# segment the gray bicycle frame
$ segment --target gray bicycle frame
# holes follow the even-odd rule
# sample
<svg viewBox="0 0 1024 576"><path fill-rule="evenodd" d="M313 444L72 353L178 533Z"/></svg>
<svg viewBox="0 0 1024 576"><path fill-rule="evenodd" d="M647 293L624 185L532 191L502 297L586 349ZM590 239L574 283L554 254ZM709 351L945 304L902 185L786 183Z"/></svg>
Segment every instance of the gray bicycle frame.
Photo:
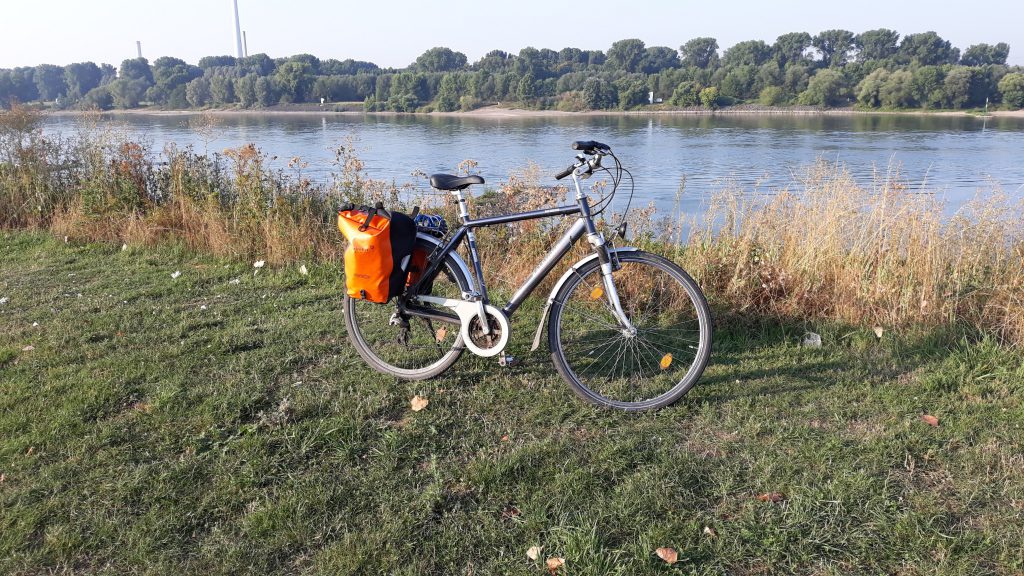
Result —
<svg viewBox="0 0 1024 576"><path fill-rule="evenodd" d="M477 228L540 218L580 214L580 216L550 249L524 282L514 293L502 310L507 317L511 316L571 249L576 242L586 234L601 263L603 280L607 294L623 328L632 330L631 324L622 311L619 301L617 291L611 281L612 261L603 236L598 233L594 224L587 197L581 192L579 169L572 174L576 191L576 204L545 209L476 219L470 218L466 202L461 190L452 191L458 202L462 225L443 246L434 252L432 261L410 293L416 294L424 278L433 278L448 254L457 249L464 238L468 238L469 251L473 275L470 293L465 295L479 303L481 317L484 317L484 307L489 301L474 231ZM440 311L408 306L405 311L411 315L458 323L458 317ZM485 321L484 330L490 332Z"/></svg>

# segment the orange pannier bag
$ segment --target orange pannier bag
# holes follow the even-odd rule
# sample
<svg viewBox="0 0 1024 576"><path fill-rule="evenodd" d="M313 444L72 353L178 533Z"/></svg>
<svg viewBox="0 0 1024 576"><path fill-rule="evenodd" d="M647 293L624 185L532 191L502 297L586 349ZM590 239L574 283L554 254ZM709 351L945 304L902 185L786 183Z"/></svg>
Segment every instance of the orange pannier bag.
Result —
<svg viewBox="0 0 1024 576"><path fill-rule="evenodd" d="M381 202L373 208L348 206L338 212L338 228L348 241L345 256L346 287L348 296L377 303L385 303L402 292L406 288L407 272L416 236L416 228L412 218L402 213L385 211Z"/></svg>

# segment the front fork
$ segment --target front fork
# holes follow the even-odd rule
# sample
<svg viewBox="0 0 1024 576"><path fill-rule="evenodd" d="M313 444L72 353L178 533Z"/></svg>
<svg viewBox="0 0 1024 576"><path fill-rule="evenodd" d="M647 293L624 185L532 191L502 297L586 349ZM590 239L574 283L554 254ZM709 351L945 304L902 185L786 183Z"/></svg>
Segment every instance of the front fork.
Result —
<svg viewBox="0 0 1024 576"><path fill-rule="evenodd" d="M621 301L613 277L613 272L622 267L613 251L609 249L607 242L601 233L588 233L588 241L594 248L597 253L600 264L604 293L619 326L627 337L635 336L637 331L622 308Z"/></svg>

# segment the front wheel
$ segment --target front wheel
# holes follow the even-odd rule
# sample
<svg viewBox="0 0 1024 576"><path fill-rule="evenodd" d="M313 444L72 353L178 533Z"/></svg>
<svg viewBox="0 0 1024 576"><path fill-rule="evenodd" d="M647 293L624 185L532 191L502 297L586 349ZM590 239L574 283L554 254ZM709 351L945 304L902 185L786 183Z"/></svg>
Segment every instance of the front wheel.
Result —
<svg viewBox="0 0 1024 576"><path fill-rule="evenodd" d="M711 314L704 296L694 280L681 268L665 258L642 251L622 251L617 254L622 267L611 275L623 310L635 329L631 331L620 327L603 286L600 262L596 259L581 265L559 290L552 305L548 333L554 363L560 374L582 398L599 406L631 411L661 408L675 402L692 388L701 376L710 356L712 332Z"/></svg>

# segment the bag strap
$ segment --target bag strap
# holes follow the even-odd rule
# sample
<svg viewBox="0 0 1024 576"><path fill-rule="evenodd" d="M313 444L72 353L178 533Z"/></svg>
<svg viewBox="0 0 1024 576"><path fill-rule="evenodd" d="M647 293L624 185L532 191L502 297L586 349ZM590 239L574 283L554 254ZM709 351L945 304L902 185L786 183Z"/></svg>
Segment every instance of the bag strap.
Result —
<svg viewBox="0 0 1024 576"><path fill-rule="evenodd" d="M373 218L377 213L378 207L374 206L376 207L367 210L367 216L363 224L359 227L359 231L366 231L368 228Z"/></svg>

